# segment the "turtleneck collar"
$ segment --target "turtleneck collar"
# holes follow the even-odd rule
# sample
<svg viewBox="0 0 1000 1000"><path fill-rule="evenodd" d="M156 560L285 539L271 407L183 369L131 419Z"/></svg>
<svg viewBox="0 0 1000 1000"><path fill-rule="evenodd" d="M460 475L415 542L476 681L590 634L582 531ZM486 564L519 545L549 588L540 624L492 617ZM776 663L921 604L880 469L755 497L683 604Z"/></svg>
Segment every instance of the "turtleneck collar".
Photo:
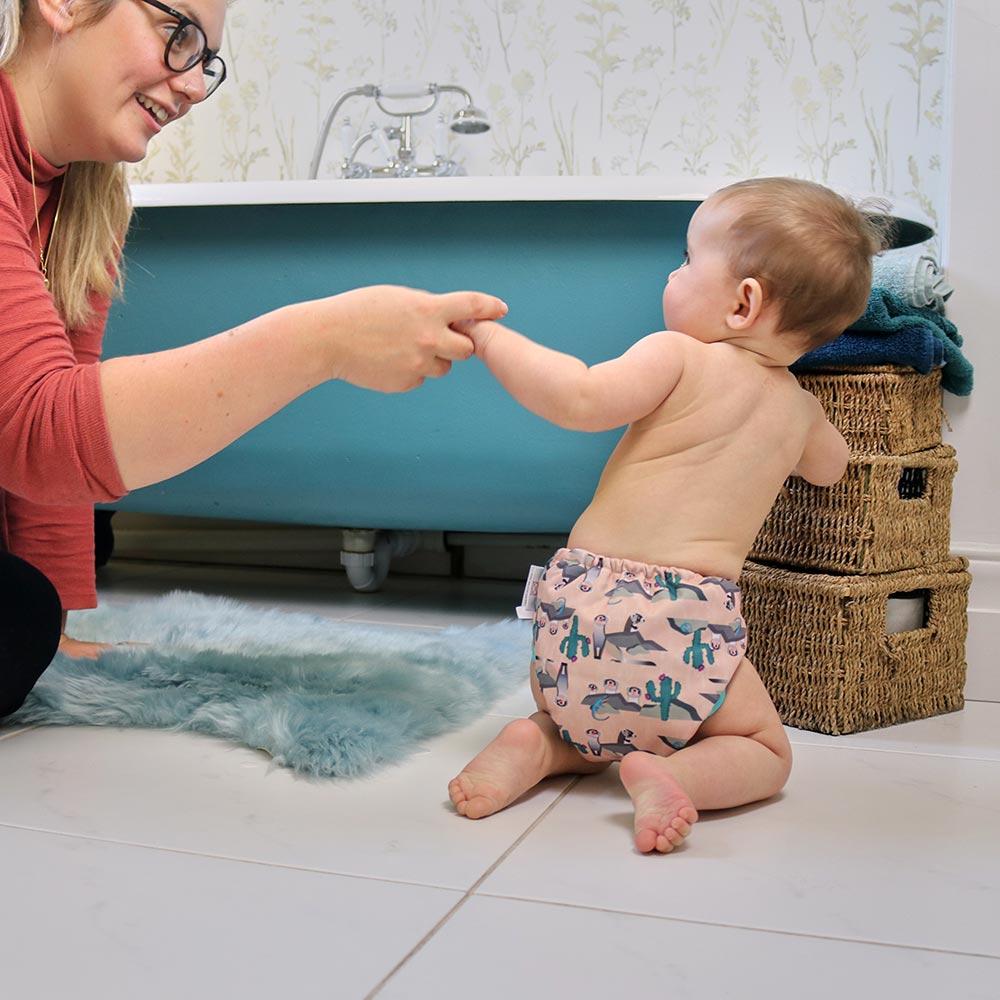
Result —
<svg viewBox="0 0 1000 1000"><path fill-rule="evenodd" d="M29 142L20 107L12 82L6 73L0 68L0 99L4 108L10 139L9 146L14 164L25 179L30 183L31 170L29 160ZM40 189L49 187L54 180L65 174L67 166L53 166L37 149L31 148L31 156L34 166L35 184Z"/></svg>

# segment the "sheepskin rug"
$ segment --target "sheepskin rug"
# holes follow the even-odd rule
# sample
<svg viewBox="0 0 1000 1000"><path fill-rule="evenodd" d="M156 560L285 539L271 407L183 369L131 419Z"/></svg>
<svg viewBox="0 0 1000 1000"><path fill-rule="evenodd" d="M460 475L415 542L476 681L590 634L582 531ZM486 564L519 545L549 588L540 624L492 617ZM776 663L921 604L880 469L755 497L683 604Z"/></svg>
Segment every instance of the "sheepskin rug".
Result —
<svg viewBox="0 0 1000 1000"><path fill-rule="evenodd" d="M68 629L76 638L117 643L142 642L148 645L116 645L92 662L58 655L10 723L155 727L210 734L266 751L279 764L312 776L359 776L403 760L432 737L474 721L498 699L527 683L531 641L531 623L519 621L435 630L338 622L312 615L255 607L229 599L178 591L165 596L71 613Z"/></svg>

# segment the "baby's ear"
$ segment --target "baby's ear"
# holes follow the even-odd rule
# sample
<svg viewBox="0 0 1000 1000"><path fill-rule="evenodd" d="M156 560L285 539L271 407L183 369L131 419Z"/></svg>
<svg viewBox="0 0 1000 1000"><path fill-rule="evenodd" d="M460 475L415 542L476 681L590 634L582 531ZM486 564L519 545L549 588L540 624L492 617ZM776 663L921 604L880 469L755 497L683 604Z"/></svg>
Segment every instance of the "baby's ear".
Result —
<svg viewBox="0 0 1000 1000"><path fill-rule="evenodd" d="M744 331L750 328L759 319L764 307L764 296L762 286L756 278L745 278L740 281L735 304L727 316L727 324L731 330Z"/></svg>

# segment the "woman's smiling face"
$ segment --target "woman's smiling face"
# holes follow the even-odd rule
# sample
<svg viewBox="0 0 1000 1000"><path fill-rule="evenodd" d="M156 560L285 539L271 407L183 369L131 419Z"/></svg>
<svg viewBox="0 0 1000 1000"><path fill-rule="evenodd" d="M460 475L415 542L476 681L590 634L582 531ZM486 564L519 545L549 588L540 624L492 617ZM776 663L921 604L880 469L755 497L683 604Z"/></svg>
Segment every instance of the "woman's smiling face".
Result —
<svg viewBox="0 0 1000 1000"><path fill-rule="evenodd" d="M185 114L205 93L201 63L183 73L172 73L164 62L165 49L178 19L143 0L117 0L102 17L91 0L72 0L62 6L62 20L50 21L57 34L51 70L59 95L60 131L52 137L59 145L55 162L90 160L105 162L136 162L144 157L150 140L167 124ZM216 50L221 43L226 6L225 0L180 0L169 5L202 27L209 47ZM51 16L58 19L61 11L54 10Z"/></svg>

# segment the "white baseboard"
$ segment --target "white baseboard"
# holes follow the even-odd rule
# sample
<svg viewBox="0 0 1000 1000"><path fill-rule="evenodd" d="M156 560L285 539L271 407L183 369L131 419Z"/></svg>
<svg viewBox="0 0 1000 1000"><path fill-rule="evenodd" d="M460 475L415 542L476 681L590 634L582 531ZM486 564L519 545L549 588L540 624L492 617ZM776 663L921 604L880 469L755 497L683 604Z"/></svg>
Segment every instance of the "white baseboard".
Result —
<svg viewBox="0 0 1000 1000"><path fill-rule="evenodd" d="M963 555L969 559L972 578L969 601L969 631L966 649L968 668L965 696L968 700L1000 702L1000 672L997 668L998 651L1000 647L1000 546L969 544L955 544L952 549L956 555Z"/></svg>

